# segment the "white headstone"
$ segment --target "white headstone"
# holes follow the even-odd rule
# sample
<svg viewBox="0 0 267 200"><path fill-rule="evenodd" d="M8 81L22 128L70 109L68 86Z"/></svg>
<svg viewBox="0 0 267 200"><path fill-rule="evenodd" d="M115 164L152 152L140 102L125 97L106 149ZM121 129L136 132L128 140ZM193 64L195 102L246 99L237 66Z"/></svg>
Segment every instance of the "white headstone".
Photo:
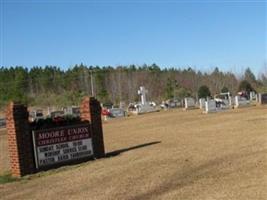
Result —
<svg viewBox="0 0 267 200"><path fill-rule="evenodd" d="M206 102L205 98L200 98L199 101L199 105L200 109L204 109L205 107L205 100Z"/></svg>
<svg viewBox="0 0 267 200"><path fill-rule="evenodd" d="M252 91L248 94L250 94L250 101L257 101L257 94L253 91Z"/></svg>
<svg viewBox="0 0 267 200"><path fill-rule="evenodd" d="M141 97L141 104L137 104L136 107L136 112L133 113L138 114L142 114L146 113L159 111L156 106L154 102L153 103L151 102L147 102L146 95L149 92L145 89L144 85L143 87L142 85L138 91L138 93Z"/></svg>
<svg viewBox="0 0 267 200"><path fill-rule="evenodd" d="M235 107L239 107L240 100L240 96L235 96Z"/></svg>
<svg viewBox="0 0 267 200"><path fill-rule="evenodd" d="M233 103L232 104L233 101L231 96L229 96L229 106L232 107Z"/></svg>
<svg viewBox="0 0 267 200"><path fill-rule="evenodd" d="M207 100L205 103L205 113L217 112L215 111L217 111L216 106L216 101L214 100Z"/></svg>
<svg viewBox="0 0 267 200"><path fill-rule="evenodd" d="M146 99L146 93L149 92L145 89L144 85L143 87L142 85L138 91L138 93L141 97L141 104L143 105L147 104Z"/></svg>
<svg viewBox="0 0 267 200"><path fill-rule="evenodd" d="M111 108L113 109L109 109L109 111L112 117L116 118L119 117L124 117L125 115L125 111L123 109L119 108Z"/></svg>
<svg viewBox="0 0 267 200"><path fill-rule="evenodd" d="M231 107L232 105L232 98L230 92L226 92L224 93L219 93L222 95L227 95L227 98L223 99L224 105L225 103L224 107Z"/></svg>
<svg viewBox="0 0 267 200"><path fill-rule="evenodd" d="M231 99L230 97L228 101L228 99L224 99L222 100L221 109L226 109L230 108L231 104Z"/></svg>
<svg viewBox="0 0 267 200"><path fill-rule="evenodd" d="M185 98L185 109L195 108L195 100L193 98L189 97L187 98Z"/></svg>
<svg viewBox="0 0 267 200"><path fill-rule="evenodd" d="M250 105L250 101L249 101L244 97L239 96L235 96L235 108L249 106Z"/></svg>
<svg viewBox="0 0 267 200"><path fill-rule="evenodd" d="M125 109L126 106L125 102L121 101L120 100L119 107L119 108L124 109Z"/></svg>

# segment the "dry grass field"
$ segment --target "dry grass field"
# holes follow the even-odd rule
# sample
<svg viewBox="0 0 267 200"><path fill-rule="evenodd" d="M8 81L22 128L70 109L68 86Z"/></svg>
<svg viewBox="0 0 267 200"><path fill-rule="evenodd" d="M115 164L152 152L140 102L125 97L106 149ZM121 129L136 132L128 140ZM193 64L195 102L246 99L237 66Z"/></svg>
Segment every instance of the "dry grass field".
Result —
<svg viewBox="0 0 267 200"><path fill-rule="evenodd" d="M200 110L184 111L180 109L131 117L124 119L115 119L104 124L105 147L110 156L99 160L86 162L80 165L65 167L27 177L20 181L0 185L0 199L108 199L113 200L122 199L130 200L153 199L196 200L267 200L267 107L253 107L207 115L201 114ZM0 136L1 154L0 172L6 171L8 167L6 137L5 133L1 131Z"/></svg>

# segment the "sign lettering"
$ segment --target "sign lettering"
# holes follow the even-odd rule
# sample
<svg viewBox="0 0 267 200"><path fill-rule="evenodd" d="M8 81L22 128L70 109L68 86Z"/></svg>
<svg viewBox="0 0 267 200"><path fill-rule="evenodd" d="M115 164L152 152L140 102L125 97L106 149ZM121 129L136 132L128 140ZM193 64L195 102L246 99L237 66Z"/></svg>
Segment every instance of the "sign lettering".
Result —
<svg viewBox="0 0 267 200"><path fill-rule="evenodd" d="M35 159L37 168L52 165L63 162L80 159L81 158L93 156L92 138L89 124L85 124L85 125L62 127L46 130L41 130L33 131L33 136Z"/></svg>

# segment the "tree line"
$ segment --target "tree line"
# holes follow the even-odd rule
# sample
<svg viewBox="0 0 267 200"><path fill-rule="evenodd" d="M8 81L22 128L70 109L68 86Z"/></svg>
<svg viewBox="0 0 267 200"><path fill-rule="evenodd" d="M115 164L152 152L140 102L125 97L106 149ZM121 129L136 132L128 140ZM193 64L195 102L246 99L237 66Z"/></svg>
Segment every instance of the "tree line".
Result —
<svg viewBox="0 0 267 200"><path fill-rule="evenodd" d="M135 65L114 67L110 66L98 67L100 66L88 66L82 64L76 65L69 69L64 70L57 66L33 67L29 69L23 66L9 67L0 67L0 108L5 106L11 100L18 101L29 105L48 106L53 106L78 105L81 99L85 95L95 95L102 103L110 103L119 104L121 101L126 103L139 101L137 91L140 86L145 86L148 90L148 99L157 102L175 97L179 99L190 96L197 98L199 88L204 85L208 87L212 95L220 93L223 90L227 90L233 94L237 93L239 83L243 80L247 81L255 91L260 92L267 90L267 74L263 74L257 79L248 67L240 79L233 72L224 72L216 68L210 73L198 71L190 67L186 69L174 68L162 68L156 64L137 66Z"/></svg>

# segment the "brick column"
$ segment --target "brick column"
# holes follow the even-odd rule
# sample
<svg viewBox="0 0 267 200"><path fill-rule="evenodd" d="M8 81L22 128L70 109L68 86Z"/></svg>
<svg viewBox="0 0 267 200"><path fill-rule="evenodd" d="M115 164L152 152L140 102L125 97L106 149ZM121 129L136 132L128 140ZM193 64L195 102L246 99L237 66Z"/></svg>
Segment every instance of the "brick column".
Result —
<svg viewBox="0 0 267 200"><path fill-rule="evenodd" d="M12 176L19 177L29 174L33 173L35 170L34 160L33 153L33 146L30 128L29 126L28 115L27 107L21 104L16 104L12 102L8 106L6 112L7 127L8 139L8 146L10 158L11 170Z"/></svg>
<svg viewBox="0 0 267 200"><path fill-rule="evenodd" d="M101 115L101 109L100 102L96 99L93 97L85 97L82 101L80 108L81 118L82 121L90 121L91 125L92 135L93 148L95 158L100 158L105 157L104 141L103 137L103 133Z"/></svg>

